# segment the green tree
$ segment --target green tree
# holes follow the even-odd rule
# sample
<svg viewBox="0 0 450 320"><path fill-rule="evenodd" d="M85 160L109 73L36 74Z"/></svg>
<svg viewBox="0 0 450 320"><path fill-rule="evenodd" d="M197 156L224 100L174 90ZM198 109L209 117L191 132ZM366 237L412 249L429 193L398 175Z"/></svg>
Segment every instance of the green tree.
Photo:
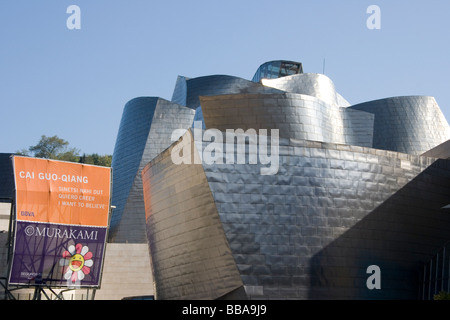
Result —
<svg viewBox="0 0 450 320"><path fill-rule="evenodd" d="M28 150L22 149L16 153L32 156L39 158L53 159L57 160L74 161L76 162L78 160L80 151L75 148L68 148L69 142L62 139L57 136L47 137L46 135L42 135L41 138L37 144L28 148Z"/></svg>
<svg viewBox="0 0 450 320"><path fill-rule="evenodd" d="M80 157L79 162L82 163L91 164L100 166L111 167L112 157L111 155L104 155L102 156L96 153L92 153L94 154L87 154L89 155L84 154Z"/></svg>
<svg viewBox="0 0 450 320"><path fill-rule="evenodd" d="M38 158L42 158L58 160L81 163L91 164L100 166L111 167L112 157L111 155L104 155L102 156L96 153L80 156L80 150L75 148L69 148L69 142L56 136L49 137L42 135L40 140L37 144L26 149L16 151L16 154L36 157Z"/></svg>

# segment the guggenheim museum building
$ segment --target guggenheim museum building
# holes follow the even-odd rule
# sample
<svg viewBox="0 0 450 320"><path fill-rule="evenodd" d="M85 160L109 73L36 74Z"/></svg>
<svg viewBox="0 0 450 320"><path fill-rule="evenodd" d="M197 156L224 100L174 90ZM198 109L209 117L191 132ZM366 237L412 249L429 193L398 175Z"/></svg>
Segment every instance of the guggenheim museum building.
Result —
<svg viewBox="0 0 450 320"><path fill-rule="evenodd" d="M113 157L113 188L112 203L115 207L111 217L109 241L113 243L147 243L156 299L430 299L438 291L448 291L450 250L446 250L450 235L450 213L447 208L450 203L450 127L434 98L430 96L396 96L352 105L338 93L332 80L324 74L304 73L302 63L282 60L263 63L250 80L228 75L214 75L191 78L181 76L177 78L171 101L156 97L136 97L124 106Z"/></svg>
<svg viewBox="0 0 450 320"><path fill-rule="evenodd" d="M227 75L213 75L194 78L178 76L171 101L156 97L138 97L125 104L113 157L113 203L116 207L111 219L111 242L148 243L156 299L430 299L438 291L448 291L450 249L445 252L450 236L450 214L446 208L450 203L450 127L434 98L430 96L407 96L391 97L352 105L338 93L332 80L323 74L304 73L302 63L282 60L263 63L250 80Z"/></svg>

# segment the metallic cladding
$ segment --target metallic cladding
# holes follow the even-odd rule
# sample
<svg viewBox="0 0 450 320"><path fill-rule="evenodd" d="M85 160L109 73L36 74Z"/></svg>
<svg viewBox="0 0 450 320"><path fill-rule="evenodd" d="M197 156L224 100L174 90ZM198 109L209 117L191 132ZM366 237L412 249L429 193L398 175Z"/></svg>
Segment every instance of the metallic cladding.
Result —
<svg viewBox="0 0 450 320"><path fill-rule="evenodd" d="M279 135L283 138L303 139L317 141L368 146L372 146L373 120L374 116L370 113L329 105L322 100L308 95L289 93L281 94L238 94L200 97L205 124L206 128L215 128L223 131L230 129L279 129Z"/></svg>
<svg viewBox="0 0 450 320"><path fill-rule="evenodd" d="M433 97L421 96L396 97L367 102L351 106L335 89L333 82L324 75L300 73L258 83L231 76L217 75L194 78L178 77L171 103L162 99L129 102L137 107L125 108L113 158L114 184L118 184L116 199L122 207L113 217L117 241L148 241L158 299L206 299L229 298L272 299L417 299L424 265L449 239L450 217L440 209L450 202L450 161L429 156L448 152L436 149L419 156L450 139L450 128ZM203 129L218 129L225 135L226 129L278 129L280 136L279 171L273 175L260 175L261 164L173 164L171 152L183 139L171 144L170 129L191 127L193 120L203 121ZM382 272L382 290L369 290L366 285L369 265L379 265ZM192 148L193 154L204 151Z"/></svg>
<svg viewBox="0 0 450 320"><path fill-rule="evenodd" d="M208 185L205 174L201 165L174 165L171 159L172 146L150 162L142 171L146 204L147 233L155 282L156 294L157 299L216 299L242 288L242 282L225 236L215 203ZM185 134L190 136L190 143L193 148L192 137L189 131Z"/></svg>
<svg viewBox="0 0 450 320"><path fill-rule="evenodd" d="M334 106L339 106L338 99L334 84L329 77L322 74L306 73L302 74L298 74L275 79L262 79L261 83L266 86L276 88L287 92L303 94L312 96L322 100L327 103Z"/></svg>
<svg viewBox="0 0 450 320"><path fill-rule="evenodd" d="M145 234L144 205L142 191L141 170L147 163L170 145L172 132L176 129L187 129L191 126L195 111L160 98L149 97L135 98L127 103L124 109L112 161L113 175L113 189L112 204L116 206L112 214L110 238L115 242L146 242Z"/></svg>
<svg viewBox="0 0 450 320"><path fill-rule="evenodd" d="M270 93L283 92L273 88L269 88L248 80L233 76L225 75L211 75L209 76L205 76L188 79L183 77L178 77L177 84L173 96L172 101L180 103L186 101L186 106L190 108L195 109L200 106L199 96L203 96L227 94L252 93ZM187 97L182 97L184 92Z"/></svg>
<svg viewBox="0 0 450 320"><path fill-rule="evenodd" d="M125 205L137 171L138 169L149 131L153 115L156 105L158 99L151 97L142 97L130 100L125 106L123 112L116 141L112 159L113 176L112 203L116 207L113 212L111 219L111 228L113 231L120 222Z"/></svg>
<svg viewBox="0 0 450 320"><path fill-rule="evenodd" d="M425 96L403 96L382 99L363 103L351 106L351 109L369 112L375 115L373 142L373 147L378 149L389 150L411 154L421 154L450 139L450 128L436 101L433 97Z"/></svg>
<svg viewBox="0 0 450 320"><path fill-rule="evenodd" d="M368 148L304 140L300 141L282 139L280 145L280 170L276 175L266 176L259 175L259 165L173 165L168 150L149 163L144 181L151 188L146 195L149 234L152 259L161 277L155 277L156 286L169 283L173 287L181 286L171 275L161 276L164 269L170 266L195 265L194 255L182 254L183 250L172 249L168 266L160 265L161 257L154 253L164 250L168 252L179 239L177 235L203 226L197 215L217 210L222 228L216 227L216 237L224 232L235 264L222 263L217 259L214 268L221 272L228 268L230 273L236 266L249 299L416 299L419 291L421 263L433 255L448 239L450 217L439 209L448 202L450 189L450 161L442 160ZM368 290L366 286L366 270L369 265L379 265L383 271L383 291ZM208 184L203 180L201 188L187 188L195 184L192 175L204 175ZM178 269L180 280L191 272ZM154 204L154 198L165 199L164 205ZM191 243L188 250L200 250L201 246ZM185 179L177 180L180 172L190 173ZM154 241L157 233L167 242ZM207 290L216 290L222 286L213 284ZM207 232L202 239L206 240L213 236ZM211 201L215 204L215 209L206 209L212 206ZM195 280L190 289L199 284ZM191 208L196 208L194 216Z"/></svg>

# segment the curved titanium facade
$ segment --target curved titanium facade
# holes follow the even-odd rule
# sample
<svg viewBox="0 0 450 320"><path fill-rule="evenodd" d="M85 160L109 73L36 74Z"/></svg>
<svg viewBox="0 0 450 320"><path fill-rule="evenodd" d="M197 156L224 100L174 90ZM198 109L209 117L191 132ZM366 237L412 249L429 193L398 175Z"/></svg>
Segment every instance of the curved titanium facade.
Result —
<svg viewBox="0 0 450 320"><path fill-rule="evenodd" d="M283 94L242 94L201 97L202 110L206 128L214 128L224 131L228 129L241 129L246 130L252 128L256 130L263 129L279 129L279 136L285 138L302 139L362 146L372 146L373 121L374 117L372 114L346 108L341 108L327 104L323 100L307 95L285 93Z"/></svg>
<svg viewBox="0 0 450 320"><path fill-rule="evenodd" d="M425 96L406 96L402 97L395 97L377 100L351 106L351 109L369 112L375 114L373 147L385 150L389 150L411 154L421 154L434 147L450 139L450 131L449 126L436 101L433 97Z"/></svg>
<svg viewBox="0 0 450 320"><path fill-rule="evenodd" d="M156 285L156 296L160 299L216 299L227 295L235 298L246 297L238 294L244 287L226 239L206 177L200 165L174 165L171 159L172 147L163 152L153 160L154 165L145 167L142 173L144 182L144 193L146 200L146 214L148 242L153 263L153 274ZM152 199L151 203L147 200Z"/></svg>
<svg viewBox="0 0 450 320"><path fill-rule="evenodd" d="M149 242L157 299L227 299L417 299L423 283L423 267L450 238L450 216L442 208L450 203L450 160L433 158L437 154L448 154L446 141L450 139L450 128L434 98L425 96L396 97L367 102L351 106L336 90L332 81L322 74L302 74L301 66L286 73L276 61L270 61L255 74L254 82L233 76L217 75L194 78L178 77L171 102L155 98L140 98L125 107L113 158L114 181L112 202L117 206L111 223L114 241ZM227 141L227 130L243 129L246 136L265 128L272 137L258 136L248 140L246 148L237 148L240 140ZM264 154L269 148L260 144L278 136L272 129L279 129L279 147L271 150L271 159L276 156L277 171L268 170ZM368 288L368 269L376 265L381 269L382 289ZM189 129L175 144L171 140L171 132L176 128ZM235 154L227 154L231 149L245 155L246 164L234 164ZM194 119L203 122L203 131L192 125ZM222 152L224 164L200 160L219 159ZM181 153L184 157L181 164L176 164ZM249 145L258 142L256 149Z"/></svg>
<svg viewBox="0 0 450 320"><path fill-rule="evenodd" d="M253 93L271 93L282 92L282 91L263 86L260 84L234 76L224 75L213 75L209 76L205 76L191 79L179 76L176 85L172 98L172 102L184 105L190 108L195 109L200 106L199 96L204 96L228 94Z"/></svg>
<svg viewBox="0 0 450 320"><path fill-rule="evenodd" d="M312 96L322 100L327 103L334 106L346 107L350 105L336 92L334 84L329 77L322 74L305 73L303 74L298 74L275 79L262 79L261 83L265 86L271 87L291 93L297 93Z"/></svg>
<svg viewBox="0 0 450 320"><path fill-rule="evenodd" d="M450 191L450 162L441 160L367 148L302 140L295 142L284 139L280 144L280 170L276 175L266 176L260 175L260 165L192 164L175 165L170 159L173 146L148 164L144 170L144 182L146 193L148 234L154 268L157 294L158 299L185 298L186 286L197 293L189 297L212 299L224 295L224 289L233 291L235 286L224 288L223 284L212 280L209 286L202 286L194 271L215 274L233 274L237 268L248 298L267 299L416 299L420 288L422 265L449 239L450 217L440 209L448 203ZM215 242L214 237L222 238L224 233L227 243L220 242L220 246L230 248L234 264L203 251L207 242L211 247ZM372 265L380 266L382 274L382 290L370 290L367 286L367 268ZM173 289L169 296L164 289L168 285ZM201 216L208 213L208 221L216 222L206 222ZM173 193L175 186L181 190Z"/></svg>
<svg viewBox="0 0 450 320"><path fill-rule="evenodd" d="M171 144L171 134L176 129L188 129L192 123L195 111L157 97L139 97L131 100L125 105L120 125L112 160L113 178L112 204L117 207L112 212L110 237L113 242L146 242L144 216L145 212L142 191L141 171L145 164L156 156Z"/></svg>

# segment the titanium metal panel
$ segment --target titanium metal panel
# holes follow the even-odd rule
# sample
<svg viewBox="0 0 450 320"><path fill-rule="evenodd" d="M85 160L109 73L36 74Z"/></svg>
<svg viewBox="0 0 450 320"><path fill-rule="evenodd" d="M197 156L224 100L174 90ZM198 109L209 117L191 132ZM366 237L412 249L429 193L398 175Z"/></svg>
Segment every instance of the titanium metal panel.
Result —
<svg viewBox="0 0 450 320"><path fill-rule="evenodd" d="M182 76L178 76L176 82L171 101L180 105L185 106L187 105L186 99L187 97L187 86L186 81L190 79L187 78Z"/></svg>
<svg viewBox="0 0 450 320"><path fill-rule="evenodd" d="M260 84L248 80L233 76L225 75L212 75L208 76L205 76L193 78L178 77L176 87L173 96L172 101L181 104L185 101L184 105L190 108L195 109L200 107L199 96L219 95L224 94L255 93L271 93L282 92L282 91L272 88L265 87ZM184 93L186 96L182 97Z"/></svg>
<svg viewBox="0 0 450 320"><path fill-rule="evenodd" d="M372 146L373 120L374 116L370 113L332 106L317 98L307 95L288 93L281 94L240 94L200 97L205 124L206 128L214 128L224 131L228 129L258 129L278 129L280 137L285 138L300 139L365 146Z"/></svg>
<svg viewBox="0 0 450 320"><path fill-rule="evenodd" d="M157 299L218 299L228 295L232 297L243 285L229 248L205 174L201 165L174 164L171 159L172 146L150 162L142 171L146 209L147 233L152 262ZM190 137L189 148L193 147L193 141Z"/></svg>
<svg viewBox="0 0 450 320"><path fill-rule="evenodd" d="M295 93L309 95L320 99L333 106L340 106L339 103L342 103L338 97L334 84L329 77L322 74L308 73L303 73L284 77L276 79L262 79L261 83L266 86L271 87L291 93ZM344 103L345 106L348 106L348 103Z"/></svg>
<svg viewBox="0 0 450 320"><path fill-rule="evenodd" d="M170 145L172 132L176 129L187 129L191 126L195 111L160 98L152 97L141 97L129 101L125 106L120 126L112 161L113 175L113 187L112 204L116 206L112 214L111 223L110 241L117 242L133 242L137 243L146 242L144 214L144 204L142 191L141 170L147 163Z"/></svg>
<svg viewBox="0 0 450 320"><path fill-rule="evenodd" d="M111 218L111 230L114 230L119 223L137 171L138 171L140 162L150 128L152 119L158 98L150 97L143 97L130 100L125 106L123 112L120 124L112 159L113 178L112 199L112 204L117 208L113 210Z"/></svg>
<svg viewBox="0 0 450 320"><path fill-rule="evenodd" d="M440 209L450 202L450 160L432 158L438 150L433 148L449 140L449 126L433 97L417 96L388 98L351 106L335 89L330 79L323 75L296 74L273 80L264 80L267 86L232 76L216 75L191 79L178 77L171 103L160 100L135 101L130 104L143 105L124 113L113 159L119 170L114 171L123 213L114 214L116 241L148 241L158 299L207 299L230 298L271 299L417 299L424 266L449 239L450 216ZM261 175L262 163L226 164L235 154L227 155L225 149L236 142L226 142L226 129L279 129L279 170L273 175ZM191 130L173 144L167 139L174 128L190 128L193 119L204 121L203 129L220 129L223 135L224 148L214 149L215 156L223 152L223 164L191 163L175 164L171 156L174 150L189 140L191 161L200 159L207 141L192 141ZM366 285L368 265L377 265L381 268L382 290L369 290ZM246 148L245 159L259 159L262 148L259 144L254 152ZM156 120L167 115L167 122ZM182 122L171 127L177 118ZM142 175L139 171L148 163ZM427 156L418 156L428 151Z"/></svg>
<svg viewBox="0 0 450 320"><path fill-rule="evenodd" d="M432 157L445 159L449 159L450 157L450 140L447 140L447 141L429 150L422 154L422 156Z"/></svg>
<svg viewBox="0 0 450 320"><path fill-rule="evenodd" d="M351 106L351 109L359 110L369 112L375 115L373 143L373 147L375 148L419 155L450 139L450 128L436 101L433 97L425 96L405 96L403 97L394 97L367 102Z"/></svg>
<svg viewBox="0 0 450 320"><path fill-rule="evenodd" d="M198 174L204 171L222 226L216 233L224 233L248 297L258 299L416 299L420 281L415 281L419 268L449 239L450 217L439 209L450 200L450 161L416 156L368 148L312 141L280 139L280 168L276 175L260 175L261 164L221 164L184 165L183 171ZM166 152L157 159L165 163L164 168L156 167L156 159L149 164L149 169L155 167L155 172L144 177L144 182L157 189L148 192L148 216L153 218L147 221L148 234L155 234L155 227L167 243L150 241L153 261L162 260L154 255L159 250L169 250L170 239L177 241L176 234L171 233L170 228L195 229L193 225L165 219L171 214L167 204L176 209L180 218L192 207L196 207L198 213L203 212L203 200L176 194L186 189L183 181L193 181L191 176L178 182L172 180L178 176L179 165L171 163L170 154ZM380 291L368 290L366 268L372 264L381 266L384 288ZM173 252L170 262L173 266L196 262L191 257ZM234 269L233 264L222 264L218 260L213 268ZM203 182L202 189L195 189L211 200ZM162 277L157 279L157 286L168 282L170 278ZM153 203L154 197L166 199L166 204ZM182 285L174 281L171 286Z"/></svg>

